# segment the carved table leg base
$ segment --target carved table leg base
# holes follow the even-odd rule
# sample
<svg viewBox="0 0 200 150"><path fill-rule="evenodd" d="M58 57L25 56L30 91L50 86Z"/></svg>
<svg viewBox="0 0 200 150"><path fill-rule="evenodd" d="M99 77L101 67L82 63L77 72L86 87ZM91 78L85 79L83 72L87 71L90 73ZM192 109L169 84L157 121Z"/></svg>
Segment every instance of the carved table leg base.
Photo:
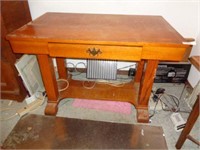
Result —
<svg viewBox="0 0 200 150"><path fill-rule="evenodd" d="M56 115L58 110L58 104L56 103L47 103L47 105L45 109L45 115Z"/></svg>
<svg viewBox="0 0 200 150"><path fill-rule="evenodd" d="M148 108L137 108L137 121L141 123L149 123L149 115Z"/></svg>

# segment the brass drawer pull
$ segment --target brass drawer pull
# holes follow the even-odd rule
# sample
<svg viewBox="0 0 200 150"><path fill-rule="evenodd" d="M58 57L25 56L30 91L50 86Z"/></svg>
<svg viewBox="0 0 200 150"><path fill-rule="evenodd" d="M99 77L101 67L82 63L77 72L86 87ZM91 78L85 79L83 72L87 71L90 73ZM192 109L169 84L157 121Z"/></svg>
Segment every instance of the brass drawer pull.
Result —
<svg viewBox="0 0 200 150"><path fill-rule="evenodd" d="M97 56L102 53L100 49L91 48L93 49L89 48L86 52L90 54L88 55Z"/></svg>

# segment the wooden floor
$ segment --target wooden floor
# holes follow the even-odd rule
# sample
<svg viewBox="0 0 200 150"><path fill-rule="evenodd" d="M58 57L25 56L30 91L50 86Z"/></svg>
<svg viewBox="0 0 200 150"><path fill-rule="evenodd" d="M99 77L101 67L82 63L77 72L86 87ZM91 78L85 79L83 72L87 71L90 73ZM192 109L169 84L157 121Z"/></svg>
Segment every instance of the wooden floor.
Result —
<svg viewBox="0 0 200 150"><path fill-rule="evenodd" d="M69 148L74 149L134 149L167 149L165 138L163 135L163 131L161 127L158 127L146 125L138 125L124 124L85 120L65 118L49 116L33 115L27 115L19 121L3 144L3 148L8 149L65 149Z"/></svg>

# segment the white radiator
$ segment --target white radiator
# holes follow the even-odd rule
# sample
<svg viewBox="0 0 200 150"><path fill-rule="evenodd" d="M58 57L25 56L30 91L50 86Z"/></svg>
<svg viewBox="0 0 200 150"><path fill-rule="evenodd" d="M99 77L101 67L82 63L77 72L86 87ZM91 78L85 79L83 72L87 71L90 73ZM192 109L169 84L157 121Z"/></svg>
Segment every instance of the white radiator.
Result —
<svg viewBox="0 0 200 150"><path fill-rule="evenodd" d="M88 58L87 63L87 78L92 79L98 79L115 80L117 77L117 61L100 60L89 60Z"/></svg>
<svg viewBox="0 0 200 150"><path fill-rule="evenodd" d="M36 56L34 55L23 55L15 64L16 67L22 79L24 84L28 91L30 95L31 96L35 94L36 92L40 91L44 91L44 87L40 71Z"/></svg>

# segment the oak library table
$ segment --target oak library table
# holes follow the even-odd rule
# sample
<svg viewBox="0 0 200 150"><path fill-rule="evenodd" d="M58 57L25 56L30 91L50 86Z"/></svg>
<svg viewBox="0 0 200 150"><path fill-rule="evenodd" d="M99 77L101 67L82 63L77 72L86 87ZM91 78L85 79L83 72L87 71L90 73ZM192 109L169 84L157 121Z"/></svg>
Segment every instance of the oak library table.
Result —
<svg viewBox="0 0 200 150"><path fill-rule="evenodd" d="M89 14L61 13L45 13L45 14L6 36L9 41L15 53L32 54L36 55L38 60L45 88L48 98L48 102L45 111L45 115L56 115L58 109L58 105L61 100L65 98L75 98L90 99L109 100L129 102L134 105L137 110L137 122L148 122L149 120L148 104L156 71L159 61L181 61L185 56L185 54L189 45L183 44L185 40L163 17L159 16L125 15L90 14ZM56 80L52 58L56 58L59 77L61 79L67 79L67 71L65 65L65 59L68 58L93 59L106 60L112 60L131 61L138 62L137 71L134 80L122 87L112 87L108 85L97 84L93 89L87 89L83 87L81 81L73 80L72 78L68 79L69 82L69 87L64 91L59 92L59 85Z"/></svg>

